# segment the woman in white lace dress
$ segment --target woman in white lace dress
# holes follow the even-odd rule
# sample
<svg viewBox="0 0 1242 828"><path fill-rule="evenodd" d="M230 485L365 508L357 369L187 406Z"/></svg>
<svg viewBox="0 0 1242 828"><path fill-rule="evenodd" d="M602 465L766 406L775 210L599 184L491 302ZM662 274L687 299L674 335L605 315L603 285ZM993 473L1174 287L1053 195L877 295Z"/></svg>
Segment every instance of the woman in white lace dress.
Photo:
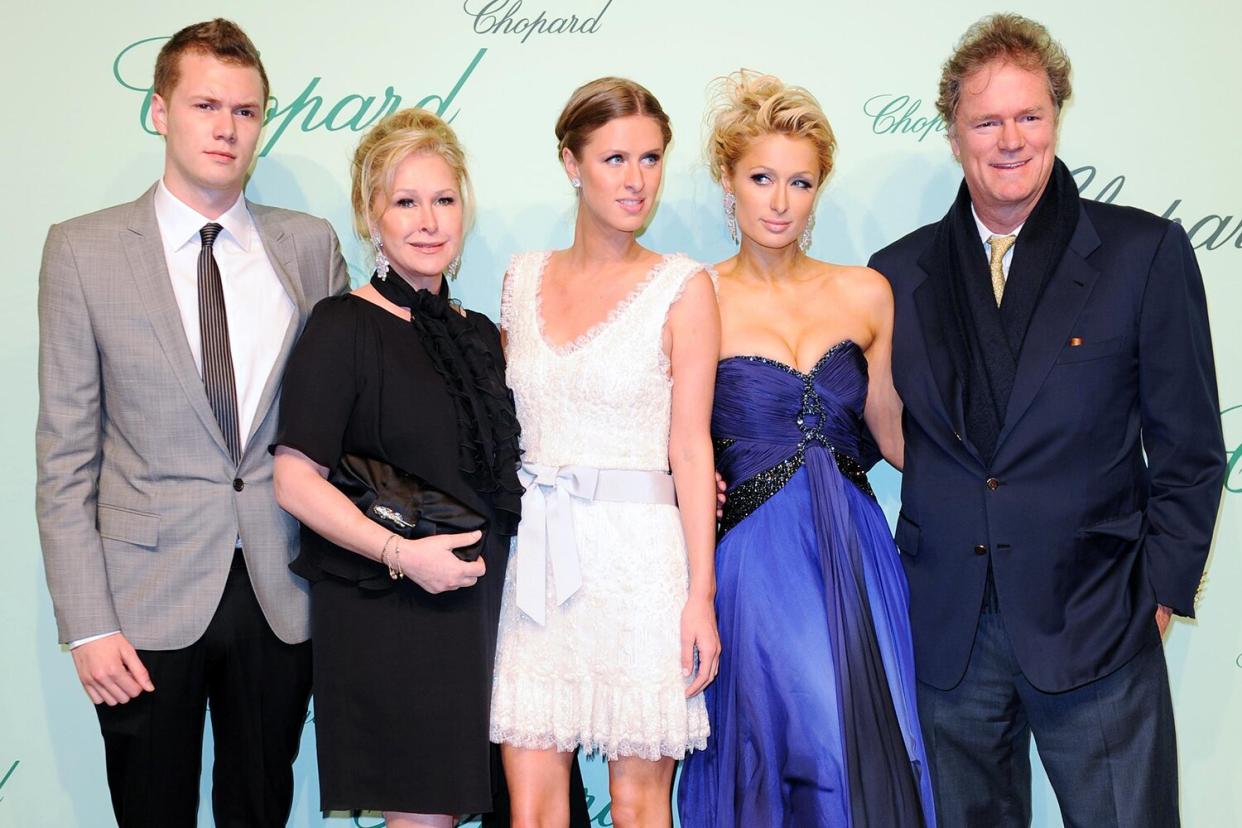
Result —
<svg viewBox="0 0 1242 828"><path fill-rule="evenodd" d="M669 793L676 759L707 744L708 724L701 691L716 675L719 647L713 608L715 505L710 419L720 326L712 283L701 265L681 255L661 256L638 245L635 235L649 217L660 184L663 155L671 135L668 119L652 93L632 81L606 77L576 89L556 125L560 157L579 198L573 246L565 250L515 256L506 275L500 322L507 340L508 376L522 429L523 518L505 582L492 704L491 739L501 744L516 826L566 826L569 766L577 747L608 758L614 825L670 825Z"/></svg>

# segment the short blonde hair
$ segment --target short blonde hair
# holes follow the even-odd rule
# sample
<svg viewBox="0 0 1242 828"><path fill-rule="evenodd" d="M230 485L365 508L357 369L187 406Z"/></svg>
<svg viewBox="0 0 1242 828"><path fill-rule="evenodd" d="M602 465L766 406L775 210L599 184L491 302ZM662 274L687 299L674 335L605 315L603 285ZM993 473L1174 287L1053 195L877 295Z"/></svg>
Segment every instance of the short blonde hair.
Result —
<svg viewBox="0 0 1242 828"><path fill-rule="evenodd" d="M658 100L647 88L632 80L616 77L602 77L582 85L571 94L555 125L558 160L566 147L577 160L591 133L614 119L636 115L650 117L659 124L665 148L672 139L670 120Z"/></svg>
<svg viewBox="0 0 1242 828"><path fill-rule="evenodd" d="M787 85L774 76L741 69L714 82L713 103L708 114L711 125L707 148L708 162L712 176L718 182L734 171L737 163L756 139L773 133L809 140L815 148L819 167L819 185L826 180L832 169L837 142L827 117L815 97L805 88Z"/></svg>
<svg viewBox="0 0 1242 828"><path fill-rule="evenodd" d="M376 195L390 193L397 167L408 157L420 154L434 154L444 160L455 174L463 208L464 227L468 228L472 222L474 210L474 196L467 169L465 152L452 128L433 113L419 108L407 108L392 113L381 120L364 135L355 152L352 164L351 202L355 229L361 239L370 241L371 226L378 217L373 214Z"/></svg>
<svg viewBox="0 0 1242 828"><path fill-rule="evenodd" d="M1007 13L988 16L977 21L964 33L954 52L943 65L936 106L947 127L953 128L960 100L962 84L966 78L996 59L1008 61L1030 71L1044 73L1048 81L1050 94L1057 115L1071 94L1070 72L1071 67L1068 55L1043 25L1017 14Z"/></svg>

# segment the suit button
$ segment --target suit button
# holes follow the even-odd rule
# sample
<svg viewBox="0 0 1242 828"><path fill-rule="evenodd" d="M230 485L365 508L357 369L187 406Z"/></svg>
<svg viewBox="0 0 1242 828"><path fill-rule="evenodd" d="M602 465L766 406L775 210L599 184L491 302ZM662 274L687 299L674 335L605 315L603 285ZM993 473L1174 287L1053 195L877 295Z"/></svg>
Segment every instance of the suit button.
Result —
<svg viewBox="0 0 1242 828"><path fill-rule="evenodd" d="M237 492L241 492L245 487L244 480L240 478L234 479L232 484L233 488Z"/></svg>
<svg viewBox="0 0 1242 828"><path fill-rule="evenodd" d="M988 551L988 546L980 544L974 547L974 551L976 555L986 555Z"/></svg>
<svg viewBox="0 0 1242 828"><path fill-rule="evenodd" d="M1000 485L1000 481L994 477L986 479L986 485L989 490L994 491L998 489Z"/></svg>

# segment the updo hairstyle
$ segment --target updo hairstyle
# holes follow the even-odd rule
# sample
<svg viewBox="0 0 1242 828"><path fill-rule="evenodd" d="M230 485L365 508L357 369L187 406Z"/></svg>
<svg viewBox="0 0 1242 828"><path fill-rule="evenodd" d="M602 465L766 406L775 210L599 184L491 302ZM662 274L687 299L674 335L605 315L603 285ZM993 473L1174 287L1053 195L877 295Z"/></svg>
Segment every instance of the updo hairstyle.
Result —
<svg viewBox="0 0 1242 828"><path fill-rule="evenodd" d="M408 157L425 153L437 155L446 162L455 175L463 209L464 228L468 228L473 218L474 197L466 165L465 152L449 125L433 113L419 108L406 108L392 113L381 120L364 135L355 152L352 164L351 202L355 229L361 239L370 243L371 225L380 218L374 211L375 198L382 193L386 199L391 190L397 167Z"/></svg>
<svg viewBox="0 0 1242 828"><path fill-rule="evenodd" d="M574 157L578 158L591 133L614 119L635 115L653 118L660 126L665 148L671 140L672 132L669 118L656 97L645 87L631 80L615 77L604 77L586 83L575 90L563 109L555 126L558 160L562 158L563 149L568 148Z"/></svg>
<svg viewBox="0 0 1242 828"><path fill-rule="evenodd" d="M738 162L755 140L771 134L778 134L810 140L815 148L819 166L819 185L823 184L833 168L836 140L828 120L816 98L804 88L786 85L777 77L742 69L714 82L713 102L708 114L711 129L707 147L708 164L713 178L718 182L732 174Z"/></svg>

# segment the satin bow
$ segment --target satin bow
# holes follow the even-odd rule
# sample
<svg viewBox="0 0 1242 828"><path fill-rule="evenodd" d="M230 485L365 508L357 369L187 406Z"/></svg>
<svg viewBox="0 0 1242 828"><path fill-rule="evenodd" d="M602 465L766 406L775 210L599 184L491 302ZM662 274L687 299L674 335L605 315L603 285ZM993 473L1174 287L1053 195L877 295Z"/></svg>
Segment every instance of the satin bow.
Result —
<svg viewBox="0 0 1242 828"><path fill-rule="evenodd" d="M581 567L574 534L571 497L594 500L600 469L576 465L556 467L524 463L517 473L526 490L522 498L522 518L518 528L515 560L517 607L541 626L546 620L547 565L550 560L557 606L561 605L578 590L582 583Z"/></svg>

